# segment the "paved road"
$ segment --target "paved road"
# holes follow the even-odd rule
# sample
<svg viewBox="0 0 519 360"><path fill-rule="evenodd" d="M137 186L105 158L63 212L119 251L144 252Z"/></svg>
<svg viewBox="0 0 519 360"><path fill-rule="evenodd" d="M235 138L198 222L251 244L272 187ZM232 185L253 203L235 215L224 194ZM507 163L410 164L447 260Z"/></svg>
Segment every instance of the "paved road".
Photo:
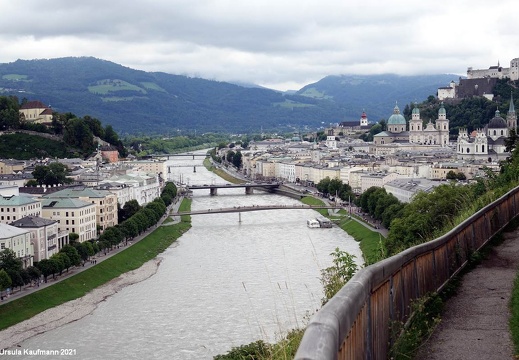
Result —
<svg viewBox="0 0 519 360"><path fill-rule="evenodd" d="M505 239L502 244L491 249L491 255L469 273L465 274L456 295L447 301L441 322L429 340L423 345L415 359L436 360L471 360L475 359L488 360L514 359L513 352L513 347L508 324L510 315L509 306L511 292L519 264L519 229L505 234Z"/></svg>
<svg viewBox="0 0 519 360"><path fill-rule="evenodd" d="M4 304L45 288L90 268L95 265L92 261L87 261L84 265L76 268L71 268L69 272L65 272L60 276L56 276L56 280L49 277L47 283L42 283L38 286L22 287L21 291L17 290L8 297L0 301L0 305ZM105 255L101 253L92 258L96 260L96 264L99 263L117 254L133 244L141 240L156 229L156 225L152 227L142 234L134 238L127 247L123 243L116 248ZM178 209L183 199L177 197L177 201L168 207L167 214L178 212ZM179 222L180 217L173 217L173 221L163 225L172 225ZM168 216L166 215L160 219L158 225L162 225L162 223ZM5 292L1 293L5 295Z"/></svg>

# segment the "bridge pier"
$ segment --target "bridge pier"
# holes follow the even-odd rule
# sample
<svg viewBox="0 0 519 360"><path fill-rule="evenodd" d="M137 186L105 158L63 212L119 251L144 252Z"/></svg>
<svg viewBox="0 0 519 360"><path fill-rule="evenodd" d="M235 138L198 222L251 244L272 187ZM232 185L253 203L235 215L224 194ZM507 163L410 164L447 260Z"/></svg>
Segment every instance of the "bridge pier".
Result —
<svg viewBox="0 0 519 360"><path fill-rule="evenodd" d="M217 195L217 188L212 188L214 187L210 188L210 195L213 196Z"/></svg>
<svg viewBox="0 0 519 360"><path fill-rule="evenodd" d="M253 194L254 192L253 193L253 188L251 187L245 187L245 193L248 194Z"/></svg>

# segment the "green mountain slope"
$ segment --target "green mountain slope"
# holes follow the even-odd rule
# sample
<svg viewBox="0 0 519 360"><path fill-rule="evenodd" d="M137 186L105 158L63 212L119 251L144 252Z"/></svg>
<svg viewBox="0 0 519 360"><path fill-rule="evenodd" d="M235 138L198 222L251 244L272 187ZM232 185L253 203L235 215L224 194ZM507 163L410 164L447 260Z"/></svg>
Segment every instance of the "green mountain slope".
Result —
<svg viewBox="0 0 519 360"><path fill-rule="evenodd" d="M60 113L71 112L79 116L89 115L98 118L105 124L111 124L119 133L149 133L174 134L178 131L249 132L258 132L262 129L283 131L308 127L314 128L324 124L357 119L364 108L373 122L389 116L396 100L403 103L422 100L430 95L434 95L438 86L445 86L454 76L444 75L428 77L406 78L382 75L373 82L369 76L365 77L362 84L346 81L347 77L328 77L304 88L296 94L285 94L273 90L256 87L245 87L228 83L156 72L147 72L131 69L111 62L89 57L42 60L19 60L12 63L0 64L0 95L16 95L20 99L41 100ZM327 96L314 96L323 93Z"/></svg>
<svg viewBox="0 0 519 360"><path fill-rule="evenodd" d="M449 85L450 80L457 80L458 76L450 74L413 76L401 76L390 74L382 75L350 75L328 76L317 82L303 87L297 94L314 98L323 98L340 104L346 109L345 116L351 118L359 118L362 111L365 110L370 121L376 122L382 119L386 119L391 115L396 101L402 111L406 104L415 102L420 103L432 95L436 96L437 88Z"/></svg>

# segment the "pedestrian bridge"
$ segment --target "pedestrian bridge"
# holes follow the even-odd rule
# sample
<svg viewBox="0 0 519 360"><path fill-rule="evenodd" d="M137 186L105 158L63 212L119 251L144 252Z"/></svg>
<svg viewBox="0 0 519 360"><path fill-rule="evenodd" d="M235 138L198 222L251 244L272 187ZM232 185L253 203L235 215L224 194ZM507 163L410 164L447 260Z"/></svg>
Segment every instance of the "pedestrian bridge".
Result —
<svg viewBox="0 0 519 360"><path fill-rule="evenodd" d="M243 212L255 211L287 209L310 209L314 210L321 209L339 209L342 207L338 205L252 205L250 206L237 206L230 208L223 208L209 209L189 211L181 211L169 214L173 216L192 215L207 214L230 213Z"/></svg>

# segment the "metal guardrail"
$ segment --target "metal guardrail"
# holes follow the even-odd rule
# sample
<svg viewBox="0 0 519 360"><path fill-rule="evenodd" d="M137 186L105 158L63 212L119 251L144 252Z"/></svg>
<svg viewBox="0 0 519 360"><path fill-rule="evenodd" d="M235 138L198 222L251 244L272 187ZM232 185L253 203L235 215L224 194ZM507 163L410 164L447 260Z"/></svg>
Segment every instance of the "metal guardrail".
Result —
<svg viewBox="0 0 519 360"><path fill-rule="evenodd" d="M408 249L400 253L361 270L320 310L310 320L296 355L296 360L361 359L386 359L391 343L390 322L406 322L411 314L411 306L413 301L431 292L440 291L467 263L471 254L481 248L518 215L519 188L515 188L499 199L485 207L443 236L431 241Z"/></svg>

